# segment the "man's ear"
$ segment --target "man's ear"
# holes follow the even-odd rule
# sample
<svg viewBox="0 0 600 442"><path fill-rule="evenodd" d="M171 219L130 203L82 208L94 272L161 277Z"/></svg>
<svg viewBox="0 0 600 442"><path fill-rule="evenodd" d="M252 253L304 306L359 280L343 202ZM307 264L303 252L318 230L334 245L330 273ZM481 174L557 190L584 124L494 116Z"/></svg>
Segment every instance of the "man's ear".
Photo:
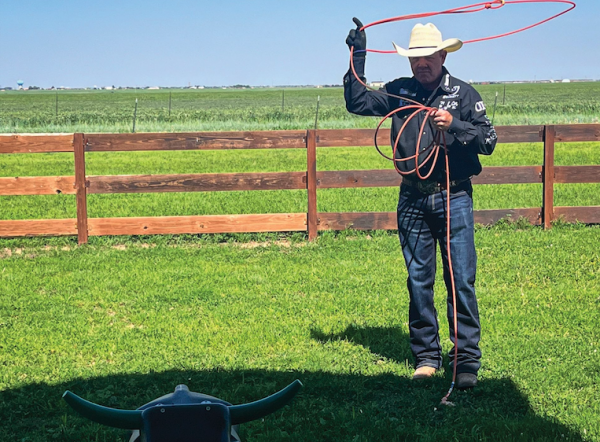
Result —
<svg viewBox="0 0 600 442"><path fill-rule="evenodd" d="M447 51L446 50L442 50L441 52L440 50L441 61L442 59L442 64L444 64L446 59L447 53Z"/></svg>

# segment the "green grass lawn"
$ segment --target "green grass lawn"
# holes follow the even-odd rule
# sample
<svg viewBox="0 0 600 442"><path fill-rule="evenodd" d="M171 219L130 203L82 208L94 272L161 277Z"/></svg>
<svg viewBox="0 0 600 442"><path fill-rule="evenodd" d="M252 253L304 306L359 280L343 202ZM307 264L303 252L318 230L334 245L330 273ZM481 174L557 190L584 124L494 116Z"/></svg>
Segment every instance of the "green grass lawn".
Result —
<svg viewBox="0 0 600 442"><path fill-rule="evenodd" d="M440 407L438 403L449 387L451 375L447 369L429 382L415 383L410 380L412 359L408 346L406 273L395 233L322 233L316 243L306 243L301 233L278 241L276 235L239 235L236 242L222 242L223 237L90 238L90 245L77 247L73 238L0 240L0 416L0 441L125 441L126 433L89 423L72 412L60 398L65 388L106 406L132 409L171 391L179 383L237 404L252 401L275 392L298 377L306 386L292 404L264 420L242 425L242 437L248 441L285 441L518 440L529 441L600 440L600 344L600 251L600 227L558 224L552 230L504 224L476 230L479 265L477 288L481 314L483 363L480 385L474 392L452 393L456 407ZM444 287L440 276L435 287L444 350L449 350Z"/></svg>

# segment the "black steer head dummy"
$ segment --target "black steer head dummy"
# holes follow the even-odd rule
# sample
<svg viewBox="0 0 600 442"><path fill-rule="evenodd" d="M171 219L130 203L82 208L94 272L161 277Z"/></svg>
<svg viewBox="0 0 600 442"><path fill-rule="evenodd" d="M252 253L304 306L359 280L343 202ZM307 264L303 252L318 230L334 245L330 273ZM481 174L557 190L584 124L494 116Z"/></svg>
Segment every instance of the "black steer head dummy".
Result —
<svg viewBox="0 0 600 442"><path fill-rule="evenodd" d="M130 442L240 442L237 431L238 425L247 422L261 418L280 409L294 398L302 386L301 381L297 380L282 390L266 398L251 403L234 406L223 400L207 395L188 391L187 385L178 385L173 392L152 401L134 410L121 410L101 406L85 400L67 390L63 395L64 400L81 415L95 422L112 427L133 430Z"/></svg>

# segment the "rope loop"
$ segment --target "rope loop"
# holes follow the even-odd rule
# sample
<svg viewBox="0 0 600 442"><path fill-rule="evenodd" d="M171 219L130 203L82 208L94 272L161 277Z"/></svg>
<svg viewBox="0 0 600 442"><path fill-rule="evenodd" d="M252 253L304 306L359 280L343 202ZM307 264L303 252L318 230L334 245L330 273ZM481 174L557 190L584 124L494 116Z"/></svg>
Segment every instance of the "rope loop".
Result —
<svg viewBox="0 0 600 442"><path fill-rule="evenodd" d="M439 15L450 14L462 14L482 11L487 9L496 10L501 8L509 4L513 5L518 4L533 3L537 4L544 3L560 3L570 5L566 9L548 18L535 23L531 25L508 32L496 35L480 38L463 41L464 44L490 40L508 36L530 29L545 23L569 12L576 7L576 3L571 0L493 0L455 8L440 11L405 15L381 20L365 25L360 29L361 31L374 26L400 21L416 19L421 19ZM396 54L396 50L365 49L369 52L391 54Z"/></svg>

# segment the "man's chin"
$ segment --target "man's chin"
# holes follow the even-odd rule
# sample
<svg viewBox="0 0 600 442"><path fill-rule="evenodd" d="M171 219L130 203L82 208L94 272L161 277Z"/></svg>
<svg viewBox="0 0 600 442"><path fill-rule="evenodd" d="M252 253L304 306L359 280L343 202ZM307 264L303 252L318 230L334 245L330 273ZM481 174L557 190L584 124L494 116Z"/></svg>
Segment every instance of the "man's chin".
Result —
<svg viewBox="0 0 600 442"><path fill-rule="evenodd" d="M422 84L427 84L431 83L434 79L429 75L422 76L424 75L415 76L417 77L415 78Z"/></svg>

